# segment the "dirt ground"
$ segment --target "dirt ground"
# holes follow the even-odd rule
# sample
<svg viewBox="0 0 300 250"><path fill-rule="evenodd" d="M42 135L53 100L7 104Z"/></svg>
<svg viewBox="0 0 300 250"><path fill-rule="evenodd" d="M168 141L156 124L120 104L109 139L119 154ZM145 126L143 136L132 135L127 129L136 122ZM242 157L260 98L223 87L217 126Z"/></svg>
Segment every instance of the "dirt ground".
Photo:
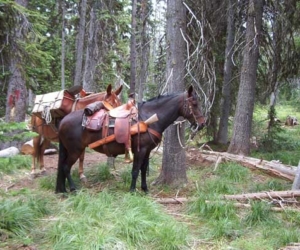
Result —
<svg viewBox="0 0 300 250"><path fill-rule="evenodd" d="M37 188L37 179L43 175L51 175L56 174L57 170L58 158L58 153L44 155L44 164L45 162L46 173L41 173L39 169L36 169L36 175L34 176L30 174L30 170L25 170L15 175L11 176L7 176L1 180L0 189L4 189L6 191L13 189L14 190L25 188L33 188L31 189ZM107 162L107 156L103 154L98 153L94 151L85 153L84 166L84 172L89 168L98 164L105 163ZM198 150L193 149L187 151L187 156L186 160L188 165L211 165L211 162L205 162ZM78 160L72 169L72 171L78 171ZM122 161L121 156L116 161ZM156 154L161 154L161 152L157 151Z"/></svg>
<svg viewBox="0 0 300 250"><path fill-rule="evenodd" d="M45 175L49 175L56 174L57 171L58 155L57 153L53 153L55 154L44 155L44 162L46 170L46 173L41 173L40 169L36 169L36 173L34 176L30 174L30 170L26 170L12 176L4 176L1 181L0 185L0 189L3 189L4 191L21 189L26 188L32 189L37 188L37 178ZM106 162L107 158L105 155L94 152L85 154L84 166L84 170L85 170L92 166L102 162ZM78 168L78 162L74 164L74 168L76 167L76 170L74 169L75 172Z"/></svg>

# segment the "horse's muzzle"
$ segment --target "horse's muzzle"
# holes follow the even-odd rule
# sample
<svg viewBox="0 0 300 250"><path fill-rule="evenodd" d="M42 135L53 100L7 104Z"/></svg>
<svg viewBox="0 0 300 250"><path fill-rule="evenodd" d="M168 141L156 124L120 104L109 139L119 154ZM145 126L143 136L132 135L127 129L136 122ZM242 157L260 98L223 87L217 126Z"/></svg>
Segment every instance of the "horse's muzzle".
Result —
<svg viewBox="0 0 300 250"><path fill-rule="evenodd" d="M192 125L191 123L191 130L194 132L196 132L204 128L205 127L205 123L199 123L201 124L197 123L193 123Z"/></svg>

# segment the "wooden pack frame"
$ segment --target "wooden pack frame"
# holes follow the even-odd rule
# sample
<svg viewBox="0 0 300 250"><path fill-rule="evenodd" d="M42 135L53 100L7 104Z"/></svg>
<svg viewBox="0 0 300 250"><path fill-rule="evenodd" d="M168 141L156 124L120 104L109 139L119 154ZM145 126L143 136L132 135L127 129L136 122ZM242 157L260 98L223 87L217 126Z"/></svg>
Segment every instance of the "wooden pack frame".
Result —
<svg viewBox="0 0 300 250"><path fill-rule="evenodd" d="M62 91L53 92L41 95L37 95L35 99L34 108L33 106L32 114L33 114L41 118L44 118L45 114L45 112L50 112L52 118L60 117L64 116L72 111L72 107L75 101L75 97L72 95L66 90L60 90Z"/></svg>

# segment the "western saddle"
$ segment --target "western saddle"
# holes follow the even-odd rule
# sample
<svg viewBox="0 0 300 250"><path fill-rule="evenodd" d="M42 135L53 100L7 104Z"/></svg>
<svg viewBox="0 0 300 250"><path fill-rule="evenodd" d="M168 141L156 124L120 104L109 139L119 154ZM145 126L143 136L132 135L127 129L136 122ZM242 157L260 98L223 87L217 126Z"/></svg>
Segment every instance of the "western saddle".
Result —
<svg viewBox="0 0 300 250"><path fill-rule="evenodd" d="M84 116L82 125L87 129L95 131L102 129L102 139L94 143L93 144L92 148L103 145L104 150L106 151L106 155L110 155L107 149L106 144L114 140L125 145L125 162L133 162L133 156L131 148L131 137L130 128L133 121L137 122L138 115L138 111L133 98L130 98L127 103L113 109L109 104L104 101L96 102L86 106L84 112ZM109 126L114 128L114 135L108 135Z"/></svg>

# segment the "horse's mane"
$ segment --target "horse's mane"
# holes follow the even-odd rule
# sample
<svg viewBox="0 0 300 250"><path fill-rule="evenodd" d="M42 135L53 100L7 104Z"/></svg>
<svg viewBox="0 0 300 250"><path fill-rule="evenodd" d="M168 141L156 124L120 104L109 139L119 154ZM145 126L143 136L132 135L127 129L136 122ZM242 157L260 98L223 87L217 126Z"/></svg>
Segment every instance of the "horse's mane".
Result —
<svg viewBox="0 0 300 250"><path fill-rule="evenodd" d="M173 94L159 95L148 100L143 102L143 103L148 102L156 101L161 100L167 98L173 97L179 95L179 93L171 93Z"/></svg>
<svg viewBox="0 0 300 250"><path fill-rule="evenodd" d="M107 93L105 92L100 92L96 93L93 93L83 97L81 99L87 100L93 98L97 95L104 95Z"/></svg>
<svg viewBox="0 0 300 250"><path fill-rule="evenodd" d="M138 103L138 106L141 107L144 105L150 104L148 105L154 104L156 104L154 105L161 103L159 102L163 102L167 99L169 99L177 96L181 93L173 93L171 94L159 95L150 99L149 99L146 101L144 101L140 103Z"/></svg>

